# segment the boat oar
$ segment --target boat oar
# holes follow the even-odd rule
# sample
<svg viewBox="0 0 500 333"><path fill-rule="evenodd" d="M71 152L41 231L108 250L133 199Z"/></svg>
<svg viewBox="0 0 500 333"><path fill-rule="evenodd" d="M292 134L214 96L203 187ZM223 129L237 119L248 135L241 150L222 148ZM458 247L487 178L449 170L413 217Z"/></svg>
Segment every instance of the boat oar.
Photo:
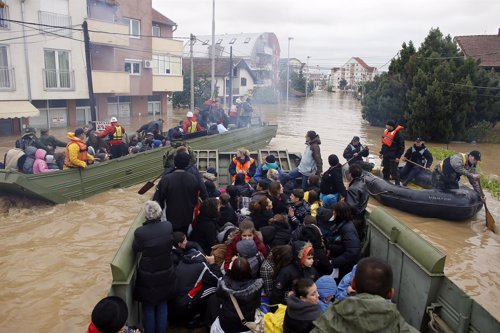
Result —
<svg viewBox="0 0 500 333"><path fill-rule="evenodd" d="M366 146L365 145L361 151L360 149L360 152L356 155L352 157L343 164L341 165L344 166L354 159L355 158L359 156L360 153L369 148Z"/></svg>
<svg viewBox="0 0 500 333"><path fill-rule="evenodd" d="M424 166L412 161L408 159L406 159L405 162L408 162L424 169L425 170L430 171L429 169Z"/></svg>
<svg viewBox="0 0 500 333"><path fill-rule="evenodd" d="M487 207L486 202L484 202L485 211L486 221L486 225L488 229L495 233L495 221L492 215ZM480 179L477 180L481 194L481 195L484 199L484 193L481 186Z"/></svg>
<svg viewBox="0 0 500 333"><path fill-rule="evenodd" d="M142 187L138 190L138 194L142 194L141 195L145 193L155 185L155 181L159 179L163 174L163 173L151 181L149 181Z"/></svg>

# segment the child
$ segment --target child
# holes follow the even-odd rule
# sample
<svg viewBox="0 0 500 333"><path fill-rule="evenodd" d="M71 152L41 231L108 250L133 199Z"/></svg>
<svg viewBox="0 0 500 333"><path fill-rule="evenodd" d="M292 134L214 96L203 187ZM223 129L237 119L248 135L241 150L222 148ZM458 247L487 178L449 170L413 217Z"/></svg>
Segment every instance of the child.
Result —
<svg viewBox="0 0 500 333"><path fill-rule="evenodd" d="M322 313L318 305L319 301L318 290L313 280L309 279L298 279L295 283L293 289L293 295L290 296L287 301L287 306L283 326L284 332L297 333L308 333L314 327L312 322L318 318Z"/></svg>
<svg viewBox="0 0 500 333"><path fill-rule="evenodd" d="M37 149L35 153L35 158L36 158L33 164L33 174L46 173L56 171L58 170L48 168L48 166L46 160L45 160L47 153L44 149Z"/></svg>
<svg viewBox="0 0 500 333"><path fill-rule="evenodd" d="M332 276L328 275L324 275L317 280L316 284L319 296L319 301L318 303L322 312L325 312L332 303L335 297L337 290L337 285L335 281Z"/></svg>
<svg viewBox="0 0 500 333"><path fill-rule="evenodd" d="M198 252L204 253L204 252L200 245L193 241L188 241L185 234L182 232L178 231L173 233L173 248L172 253L174 261L174 264L176 264L186 255L193 255Z"/></svg>
<svg viewBox="0 0 500 333"><path fill-rule="evenodd" d="M254 226L253 222L249 219L244 219L240 224L239 229L228 238L227 246L224 263L224 270L226 273L229 269L229 265L232 261L233 257L237 255L237 244L240 240L244 239L253 240L255 243L260 253L265 257L267 256L266 248Z"/></svg>
<svg viewBox="0 0 500 333"><path fill-rule="evenodd" d="M312 190L308 192L308 196L306 200L310 206L310 210L311 216L316 217L317 215L318 208L321 207L321 201L320 203L318 192ZM306 196L303 197L306 198Z"/></svg>
<svg viewBox="0 0 500 333"><path fill-rule="evenodd" d="M250 266L251 272L253 278L257 278L259 274L260 267L264 259L262 255L258 250L254 240L243 239L237 242L237 247L238 255L247 259Z"/></svg>

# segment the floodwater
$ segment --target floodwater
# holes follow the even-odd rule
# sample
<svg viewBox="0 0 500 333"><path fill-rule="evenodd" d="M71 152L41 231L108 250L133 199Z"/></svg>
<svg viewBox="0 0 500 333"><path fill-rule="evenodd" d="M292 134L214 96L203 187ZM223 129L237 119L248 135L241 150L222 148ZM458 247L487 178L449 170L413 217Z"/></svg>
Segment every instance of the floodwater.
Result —
<svg viewBox="0 0 500 333"><path fill-rule="evenodd" d="M107 294L111 280L109 264L131 222L150 193L140 197L137 192L141 184L127 189L114 190L83 200L55 206L29 201L20 202L14 198L0 197L0 281L2 288L0 295L0 325L4 331L25 332L81 332L86 330L92 309L96 302ZM500 236L487 231L484 225L485 218L483 209L473 220L458 223L434 219L425 219L387 208L391 212L447 255L446 272L449 277L500 320L500 263L498 259ZM305 101L290 101L289 106L255 106L264 121L279 124L278 134L271 142L269 148L278 148L296 152L303 152L305 132L312 129L318 131L322 141L321 149L324 161L331 152L341 156L344 148L354 135L360 136L362 141L370 146L371 152L377 155L382 129L370 126L361 119L359 102L349 96L319 92ZM481 150L483 157L482 172L495 175L500 164L498 146L489 144L453 144L450 149L465 152L474 149ZM500 222L500 203L487 194L489 208L496 220ZM173 110L167 117L167 127L177 123L187 110ZM0 138L0 157L12 146L16 137ZM144 118L132 120L132 126L126 127L129 132L152 118ZM65 136L65 129L55 129L51 132L62 140ZM370 201L370 206L379 205L374 201Z"/></svg>

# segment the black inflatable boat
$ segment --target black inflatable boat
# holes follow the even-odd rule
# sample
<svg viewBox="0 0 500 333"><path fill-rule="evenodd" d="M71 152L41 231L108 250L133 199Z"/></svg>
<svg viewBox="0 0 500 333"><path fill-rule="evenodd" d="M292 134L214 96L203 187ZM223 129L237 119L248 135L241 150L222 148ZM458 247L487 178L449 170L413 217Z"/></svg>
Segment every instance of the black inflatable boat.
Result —
<svg viewBox="0 0 500 333"><path fill-rule="evenodd" d="M468 219L472 217L482 208L483 204L477 192L469 188L464 186L459 189L449 190L427 189L415 189L397 186L382 179L368 172L364 172L365 183L370 194L372 196L384 205L391 207L413 214L425 217L436 218L459 221Z"/></svg>

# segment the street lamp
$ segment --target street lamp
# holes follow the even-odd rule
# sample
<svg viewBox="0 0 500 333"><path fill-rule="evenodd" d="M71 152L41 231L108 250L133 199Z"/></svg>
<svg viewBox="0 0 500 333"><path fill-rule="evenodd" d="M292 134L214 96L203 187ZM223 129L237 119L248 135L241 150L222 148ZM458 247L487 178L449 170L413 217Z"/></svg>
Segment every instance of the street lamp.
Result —
<svg viewBox="0 0 500 333"><path fill-rule="evenodd" d="M293 41L293 37L288 37L288 47L287 66L287 70L286 95L286 102L288 105L289 97L289 82L290 68L289 64L290 60L290 43L292 39Z"/></svg>
<svg viewBox="0 0 500 333"><path fill-rule="evenodd" d="M309 71L309 59L312 57L308 56L307 57L307 64L306 68L307 70L306 77L305 94L306 99L308 95L308 87Z"/></svg>
<svg viewBox="0 0 500 333"><path fill-rule="evenodd" d="M215 0L213 0L212 6L213 11L212 20L212 39L211 60L211 97L212 99L216 96L214 96L215 90Z"/></svg>

